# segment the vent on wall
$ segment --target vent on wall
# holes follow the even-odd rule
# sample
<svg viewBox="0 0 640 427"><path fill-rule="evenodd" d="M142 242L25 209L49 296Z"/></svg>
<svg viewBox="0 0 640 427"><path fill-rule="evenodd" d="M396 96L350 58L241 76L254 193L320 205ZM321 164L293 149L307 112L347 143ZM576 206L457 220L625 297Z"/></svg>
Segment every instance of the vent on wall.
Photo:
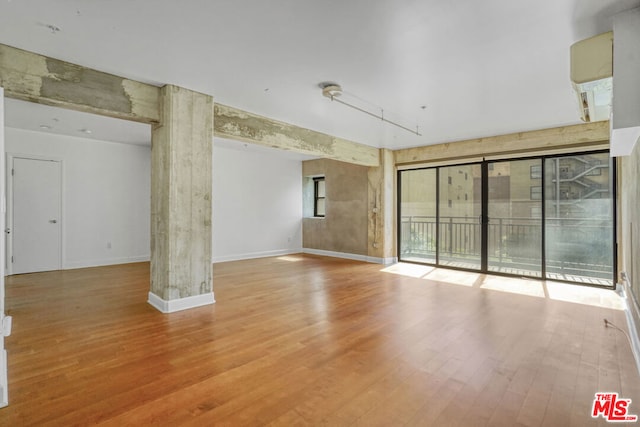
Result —
<svg viewBox="0 0 640 427"><path fill-rule="evenodd" d="M612 81L613 71L613 32L608 32L577 42L571 46L571 80L577 95L580 114L583 121L590 122L609 120L611 112L613 85Z"/></svg>

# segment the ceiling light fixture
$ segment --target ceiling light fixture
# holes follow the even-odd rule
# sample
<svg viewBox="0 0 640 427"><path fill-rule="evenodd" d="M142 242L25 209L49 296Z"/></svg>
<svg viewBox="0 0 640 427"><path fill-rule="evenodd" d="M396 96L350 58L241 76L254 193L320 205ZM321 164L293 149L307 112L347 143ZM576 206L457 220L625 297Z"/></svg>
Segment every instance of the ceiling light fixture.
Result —
<svg viewBox="0 0 640 427"><path fill-rule="evenodd" d="M381 107L381 113L377 114L355 105L344 101L338 98L344 93L340 85L334 82L323 82L318 85L322 90L323 95L331 100L339 103L376 118L414 134L418 136L422 136L417 125L415 130L411 129L396 122L388 119L384 117L384 111Z"/></svg>

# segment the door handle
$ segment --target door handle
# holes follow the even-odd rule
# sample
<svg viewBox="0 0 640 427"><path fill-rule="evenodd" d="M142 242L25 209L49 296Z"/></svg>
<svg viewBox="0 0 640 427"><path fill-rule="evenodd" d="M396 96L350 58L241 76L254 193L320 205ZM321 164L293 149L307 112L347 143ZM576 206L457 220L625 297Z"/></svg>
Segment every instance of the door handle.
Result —
<svg viewBox="0 0 640 427"><path fill-rule="evenodd" d="M57 222L57 220L56 219L52 219L48 221L51 222L49 223L56 224Z"/></svg>

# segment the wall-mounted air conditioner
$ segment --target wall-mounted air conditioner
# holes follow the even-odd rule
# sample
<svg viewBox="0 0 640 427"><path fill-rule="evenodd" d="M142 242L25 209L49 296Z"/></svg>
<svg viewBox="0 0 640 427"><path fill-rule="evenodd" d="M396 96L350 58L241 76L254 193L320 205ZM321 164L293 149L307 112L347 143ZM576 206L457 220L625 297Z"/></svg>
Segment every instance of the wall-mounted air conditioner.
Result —
<svg viewBox="0 0 640 427"><path fill-rule="evenodd" d="M612 81L613 71L613 32L609 32L577 42L571 46L571 80L577 95L580 115L582 120L586 122L591 122L609 120L611 114L613 85Z"/></svg>

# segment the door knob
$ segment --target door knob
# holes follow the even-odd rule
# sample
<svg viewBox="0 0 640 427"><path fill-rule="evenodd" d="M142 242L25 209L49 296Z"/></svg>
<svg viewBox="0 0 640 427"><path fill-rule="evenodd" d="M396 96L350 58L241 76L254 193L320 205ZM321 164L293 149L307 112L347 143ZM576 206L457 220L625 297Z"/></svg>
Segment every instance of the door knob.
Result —
<svg viewBox="0 0 640 427"><path fill-rule="evenodd" d="M51 222L49 223L56 224L57 222L57 220L56 219L52 219L48 221Z"/></svg>

